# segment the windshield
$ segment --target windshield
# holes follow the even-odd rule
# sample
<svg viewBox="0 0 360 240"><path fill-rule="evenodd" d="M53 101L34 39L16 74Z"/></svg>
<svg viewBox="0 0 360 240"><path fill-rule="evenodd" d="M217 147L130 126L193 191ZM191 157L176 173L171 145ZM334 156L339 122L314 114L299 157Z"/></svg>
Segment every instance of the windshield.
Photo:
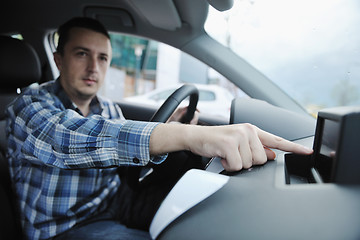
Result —
<svg viewBox="0 0 360 240"><path fill-rule="evenodd" d="M360 16L359 12L360 2L356 0L343 1L333 0L300 0L296 1L280 0L235 0L233 8L228 11L220 12L210 7L205 29L210 36L227 46L244 59L261 71L275 83L311 113L315 115L318 110L327 107L360 104L360 62L359 58L360 34L359 26L360 22Z"/></svg>

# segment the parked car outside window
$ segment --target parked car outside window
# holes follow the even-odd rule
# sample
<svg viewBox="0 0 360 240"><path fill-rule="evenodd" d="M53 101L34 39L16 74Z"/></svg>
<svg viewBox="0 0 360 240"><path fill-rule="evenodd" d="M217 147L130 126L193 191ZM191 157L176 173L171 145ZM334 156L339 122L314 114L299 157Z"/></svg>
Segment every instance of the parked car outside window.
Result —
<svg viewBox="0 0 360 240"><path fill-rule="evenodd" d="M197 108L201 113L214 115L221 116L225 118L229 118L230 114L230 110L231 102L234 97L228 90L220 86L216 85L193 84L198 88L199 92L199 100ZM182 85L176 85L174 86L170 86L165 88L161 88L154 90L142 95L134 96L125 98L126 101L132 102L139 103L152 106L160 107L163 103L175 90ZM185 106L188 104L188 100L184 100L181 104L181 106Z"/></svg>

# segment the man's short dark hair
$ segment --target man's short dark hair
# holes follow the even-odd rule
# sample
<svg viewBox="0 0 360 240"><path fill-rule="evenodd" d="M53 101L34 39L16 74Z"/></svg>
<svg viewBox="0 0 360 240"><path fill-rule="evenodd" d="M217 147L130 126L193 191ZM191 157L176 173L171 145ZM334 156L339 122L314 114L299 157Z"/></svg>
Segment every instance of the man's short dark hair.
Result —
<svg viewBox="0 0 360 240"><path fill-rule="evenodd" d="M85 28L102 34L106 36L109 40L110 38L109 33L102 23L101 23L97 20L92 18L82 17L75 17L66 22L59 27L57 31L59 38L57 49L57 52L63 55L64 51L64 47L67 42L68 42L69 38L69 34L71 29L77 27L81 28Z"/></svg>

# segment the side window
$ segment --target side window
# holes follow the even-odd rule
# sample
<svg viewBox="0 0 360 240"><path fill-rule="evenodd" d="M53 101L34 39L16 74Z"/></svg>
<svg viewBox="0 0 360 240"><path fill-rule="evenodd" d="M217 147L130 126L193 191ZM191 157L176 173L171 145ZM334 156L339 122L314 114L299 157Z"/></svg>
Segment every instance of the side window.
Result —
<svg viewBox="0 0 360 240"><path fill-rule="evenodd" d="M220 74L200 61L179 50L160 42L135 36L116 33L110 33L113 55L110 67L107 73L105 83L100 90L99 94L109 98L116 102L119 101L131 101L145 105L147 104L159 107L168 96L177 88L186 83L196 84L200 92L198 108L203 113L219 115L229 118L231 101L235 97L247 97L246 94ZM57 42L57 34L52 34L49 40L50 47L54 52Z"/></svg>
<svg viewBox="0 0 360 240"><path fill-rule="evenodd" d="M23 36L20 34L14 34L10 36L13 38L17 38L15 39L23 40Z"/></svg>
<svg viewBox="0 0 360 240"><path fill-rule="evenodd" d="M216 99L215 93L211 91L200 90L199 93L199 101L215 101Z"/></svg>
<svg viewBox="0 0 360 240"><path fill-rule="evenodd" d="M143 104L155 105L157 107L176 89L185 83L196 84L200 93L198 107L201 112L219 115L229 118L231 101L235 97L247 97L247 95L225 78L214 70L196 59L168 45L153 40L115 33L111 33L111 42L113 50L113 57L106 81L100 93L110 98L115 101L125 100Z"/></svg>

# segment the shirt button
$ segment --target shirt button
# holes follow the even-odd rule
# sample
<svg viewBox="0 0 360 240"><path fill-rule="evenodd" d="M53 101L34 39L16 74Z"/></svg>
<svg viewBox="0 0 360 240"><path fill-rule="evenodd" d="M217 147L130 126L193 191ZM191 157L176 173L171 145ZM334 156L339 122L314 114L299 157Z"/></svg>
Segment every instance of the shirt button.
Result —
<svg viewBox="0 0 360 240"><path fill-rule="evenodd" d="M133 163L137 164L141 162L140 161L139 159L135 157L134 159L133 157Z"/></svg>

